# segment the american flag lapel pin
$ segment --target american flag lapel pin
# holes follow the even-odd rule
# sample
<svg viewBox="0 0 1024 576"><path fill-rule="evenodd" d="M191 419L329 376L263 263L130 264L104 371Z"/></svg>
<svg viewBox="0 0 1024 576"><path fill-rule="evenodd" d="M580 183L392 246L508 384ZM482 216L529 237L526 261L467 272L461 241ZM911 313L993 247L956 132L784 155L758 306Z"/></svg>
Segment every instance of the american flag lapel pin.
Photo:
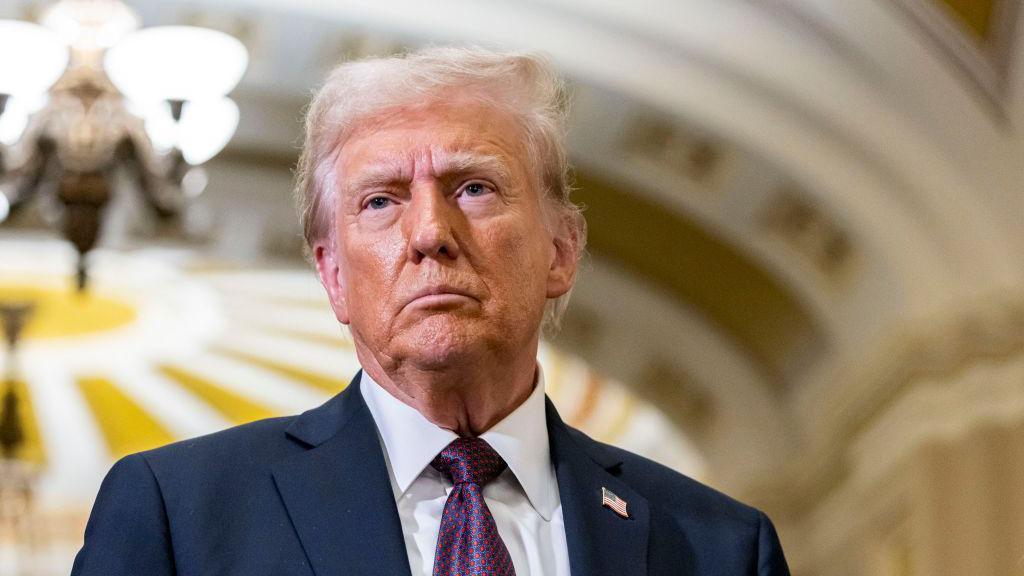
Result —
<svg viewBox="0 0 1024 576"><path fill-rule="evenodd" d="M614 493L602 486L602 505L607 507L623 518L628 518L629 516L627 510L627 502L619 497Z"/></svg>

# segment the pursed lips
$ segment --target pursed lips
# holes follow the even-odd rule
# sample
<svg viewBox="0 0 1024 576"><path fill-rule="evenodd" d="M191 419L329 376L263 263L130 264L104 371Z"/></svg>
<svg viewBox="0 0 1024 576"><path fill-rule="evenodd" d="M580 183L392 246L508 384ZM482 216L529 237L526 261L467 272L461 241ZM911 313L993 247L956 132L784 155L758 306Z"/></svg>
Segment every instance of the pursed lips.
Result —
<svg viewBox="0 0 1024 576"><path fill-rule="evenodd" d="M423 298L434 296L440 296L451 295L464 297L479 301L473 294L466 290L448 285L438 285L424 288L418 291L411 297L407 300L403 307L405 307Z"/></svg>

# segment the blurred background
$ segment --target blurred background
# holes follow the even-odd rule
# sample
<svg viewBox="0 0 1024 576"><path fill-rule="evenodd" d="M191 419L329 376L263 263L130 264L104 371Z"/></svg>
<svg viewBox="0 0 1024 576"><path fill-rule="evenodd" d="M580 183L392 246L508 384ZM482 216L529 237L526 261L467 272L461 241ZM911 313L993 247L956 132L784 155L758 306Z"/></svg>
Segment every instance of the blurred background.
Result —
<svg viewBox="0 0 1024 576"><path fill-rule="evenodd" d="M513 1L131 0L0 1L0 166L0 313L6 342L0 353L0 575L47 576L68 573L99 481L119 456L262 417L300 412L343 389L359 366L302 254L302 239L290 197L305 104L333 63L442 43L471 43L544 51L561 67L574 92L569 145L590 230L589 254L562 331L541 353L551 395L567 420L600 439L638 451L767 511L776 522L795 576L1024 576L1024 19L1020 0L584 0Z"/></svg>

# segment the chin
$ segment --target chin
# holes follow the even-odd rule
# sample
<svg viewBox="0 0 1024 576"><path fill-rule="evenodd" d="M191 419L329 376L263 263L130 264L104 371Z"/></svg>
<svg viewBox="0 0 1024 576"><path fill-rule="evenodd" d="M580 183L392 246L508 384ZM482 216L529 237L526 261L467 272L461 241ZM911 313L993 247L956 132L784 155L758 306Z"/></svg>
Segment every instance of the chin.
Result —
<svg viewBox="0 0 1024 576"><path fill-rule="evenodd" d="M391 348L397 352L397 356L403 357L413 364L425 370L441 369L473 360L490 349L495 337L476 323L463 318L454 318L448 315L438 314L422 320L403 332L391 342Z"/></svg>

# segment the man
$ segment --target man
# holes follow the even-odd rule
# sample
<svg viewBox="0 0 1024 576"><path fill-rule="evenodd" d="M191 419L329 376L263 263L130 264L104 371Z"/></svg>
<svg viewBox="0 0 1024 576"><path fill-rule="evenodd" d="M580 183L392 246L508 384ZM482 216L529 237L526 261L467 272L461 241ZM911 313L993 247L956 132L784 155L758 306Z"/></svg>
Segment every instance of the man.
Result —
<svg viewBox="0 0 1024 576"><path fill-rule="evenodd" d="M311 105L297 191L308 246L338 321L349 327L363 371L334 399L299 416L266 420L125 458L113 466L100 491L72 574L83 576L239 574L249 575L636 575L776 576L789 574L774 529L765 515L643 458L594 441L565 425L545 397L536 355L542 323L555 323L572 287L586 232L579 210L569 200L568 170L563 142L564 89L548 64L532 56L450 48L426 50L403 57L344 64L333 72Z"/></svg>

